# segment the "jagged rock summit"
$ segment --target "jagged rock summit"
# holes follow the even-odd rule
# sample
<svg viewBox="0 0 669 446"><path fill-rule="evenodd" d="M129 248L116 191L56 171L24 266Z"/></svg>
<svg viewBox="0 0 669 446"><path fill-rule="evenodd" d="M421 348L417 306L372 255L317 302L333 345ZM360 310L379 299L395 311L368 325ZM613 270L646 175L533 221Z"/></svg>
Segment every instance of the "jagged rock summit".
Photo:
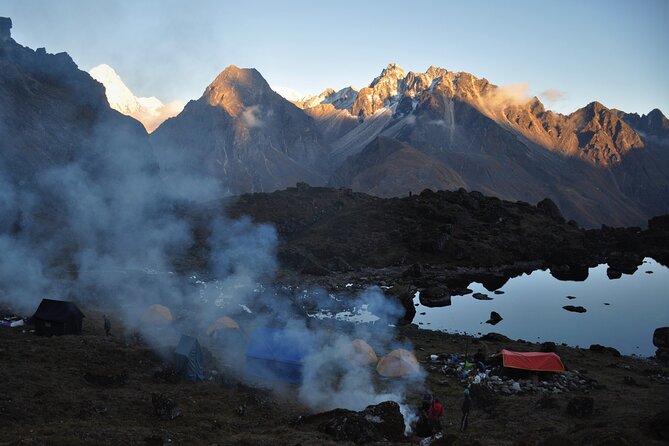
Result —
<svg viewBox="0 0 669 446"><path fill-rule="evenodd" d="M257 70L237 67L232 65L221 72L205 90L201 98L188 103L183 112L176 117L167 121L156 130L152 137L162 168L168 171L174 167L169 164L178 153L189 155L185 165L198 175L212 176L221 179L228 193L259 192L288 187L299 181L306 181L312 184L324 184L327 178L324 166L327 161L328 147L322 140L314 123L303 111L271 89L269 85Z"/></svg>

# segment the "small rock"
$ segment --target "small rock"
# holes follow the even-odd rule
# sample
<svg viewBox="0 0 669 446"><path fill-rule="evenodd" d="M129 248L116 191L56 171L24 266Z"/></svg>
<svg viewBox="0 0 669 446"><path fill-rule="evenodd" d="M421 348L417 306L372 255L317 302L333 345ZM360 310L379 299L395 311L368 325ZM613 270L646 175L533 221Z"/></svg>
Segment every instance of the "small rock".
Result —
<svg viewBox="0 0 669 446"><path fill-rule="evenodd" d="M566 298L572 300L577 298L574 296L568 295L570 296L566 296Z"/></svg>
<svg viewBox="0 0 669 446"><path fill-rule="evenodd" d="M496 325L498 323L503 320L503 319L500 314L494 311L493 310L490 314L490 318L485 322L492 325Z"/></svg>
<svg viewBox="0 0 669 446"><path fill-rule="evenodd" d="M478 293L473 293L472 297L478 300L494 300L486 294L476 292Z"/></svg>
<svg viewBox="0 0 669 446"><path fill-rule="evenodd" d="M584 313L587 311L584 307L580 306L567 305L562 307L564 309L571 312Z"/></svg>

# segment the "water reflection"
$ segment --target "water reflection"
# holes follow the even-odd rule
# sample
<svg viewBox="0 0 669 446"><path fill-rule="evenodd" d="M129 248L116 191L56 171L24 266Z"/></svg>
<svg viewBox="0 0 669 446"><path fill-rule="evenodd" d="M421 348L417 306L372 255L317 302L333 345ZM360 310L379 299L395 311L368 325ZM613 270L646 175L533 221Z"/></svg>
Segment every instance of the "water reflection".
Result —
<svg viewBox="0 0 669 446"><path fill-rule="evenodd" d="M653 330L661 326L669 326L669 269L647 257L633 275L623 274L620 279L610 280L607 276L607 264L590 269L586 280L581 282L556 280L548 271L537 271L510 279L501 289L505 294L495 294L488 292L480 283L473 283L468 287L475 292L487 293L494 300L477 300L470 295L452 296L452 306L440 308L429 308L421 305L418 298L414 298L417 314L413 322L424 328L439 330L466 332L472 334L495 332L501 333L511 338L538 342L549 341L588 348L591 344L600 344L618 349L621 353L651 356L655 351L652 341ZM491 311L497 311L504 319L494 327L485 323L490 317ZM566 305L582 306L586 309L586 313L575 313L562 309Z"/></svg>

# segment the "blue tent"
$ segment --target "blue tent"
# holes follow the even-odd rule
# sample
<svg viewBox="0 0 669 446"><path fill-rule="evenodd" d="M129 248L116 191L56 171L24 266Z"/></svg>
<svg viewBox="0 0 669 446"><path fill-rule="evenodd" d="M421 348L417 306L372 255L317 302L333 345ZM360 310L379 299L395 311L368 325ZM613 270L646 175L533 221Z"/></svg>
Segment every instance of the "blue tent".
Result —
<svg viewBox="0 0 669 446"><path fill-rule="evenodd" d="M302 381L302 373L304 358L309 353L304 343L309 338L306 332L293 330L289 331L269 328L258 328L253 332L246 351L246 372L266 381L279 381L299 385Z"/></svg>
<svg viewBox="0 0 669 446"><path fill-rule="evenodd" d="M205 379L202 353L200 345L196 338L186 335L182 335L178 345L175 350L175 367L187 380L192 381L203 380Z"/></svg>

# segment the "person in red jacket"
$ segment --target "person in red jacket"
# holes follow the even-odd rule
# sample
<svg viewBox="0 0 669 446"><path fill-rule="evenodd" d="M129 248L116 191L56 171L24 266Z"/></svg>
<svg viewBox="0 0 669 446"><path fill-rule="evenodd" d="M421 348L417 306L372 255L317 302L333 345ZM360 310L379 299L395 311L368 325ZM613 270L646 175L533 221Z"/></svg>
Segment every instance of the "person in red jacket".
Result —
<svg viewBox="0 0 669 446"><path fill-rule="evenodd" d="M444 413L444 409L440 402L438 398L434 398L433 403L429 409L428 418L432 426L433 432L442 432L441 417Z"/></svg>

